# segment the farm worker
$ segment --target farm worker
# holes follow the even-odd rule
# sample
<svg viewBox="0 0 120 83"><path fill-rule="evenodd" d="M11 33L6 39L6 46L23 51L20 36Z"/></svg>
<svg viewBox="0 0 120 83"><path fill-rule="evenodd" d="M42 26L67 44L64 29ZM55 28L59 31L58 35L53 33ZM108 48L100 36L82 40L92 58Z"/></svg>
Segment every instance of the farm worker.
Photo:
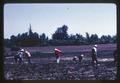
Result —
<svg viewBox="0 0 120 83"><path fill-rule="evenodd" d="M30 52L26 51L25 50L25 54L28 60L28 63L31 63L31 56Z"/></svg>
<svg viewBox="0 0 120 83"><path fill-rule="evenodd" d="M92 62L93 64L97 64L98 63L97 58L97 45L94 45L92 49Z"/></svg>
<svg viewBox="0 0 120 83"><path fill-rule="evenodd" d="M60 50L56 48L54 50L55 52L55 54L57 61L58 64L60 62L61 50Z"/></svg>
<svg viewBox="0 0 120 83"><path fill-rule="evenodd" d="M78 55L79 61L80 62L81 62L83 58L84 55L82 53L79 57Z"/></svg>
<svg viewBox="0 0 120 83"><path fill-rule="evenodd" d="M115 64L117 60L117 51L116 49L113 53L114 59Z"/></svg>
<svg viewBox="0 0 120 83"><path fill-rule="evenodd" d="M73 59L74 62L76 62L78 57L76 56L74 56Z"/></svg>
<svg viewBox="0 0 120 83"><path fill-rule="evenodd" d="M18 55L17 53L19 62L20 63L24 62L23 61L23 59L24 49L20 49L22 50L18 51Z"/></svg>

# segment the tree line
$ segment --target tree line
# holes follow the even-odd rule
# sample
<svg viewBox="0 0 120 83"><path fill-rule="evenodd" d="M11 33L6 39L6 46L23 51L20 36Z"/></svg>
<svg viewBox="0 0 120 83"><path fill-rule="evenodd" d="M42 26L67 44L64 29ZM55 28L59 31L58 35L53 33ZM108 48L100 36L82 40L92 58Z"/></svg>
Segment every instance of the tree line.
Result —
<svg viewBox="0 0 120 83"><path fill-rule="evenodd" d="M63 25L63 26L57 28L57 30L52 34L52 38L50 39L45 35L47 34L43 33L39 35L37 32L33 32L31 27L30 25L29 31L21 34L20 33L16 36L14 35L10 36L10 39L4 39L4 45L8 47L15 46L48 46L55 45L53 46L64 45L81 45L96 44L101 44L116 43L116 35L112 36L108 35L103 35L99 38L97 34L92 34L90 35L87 31L86 34L85 38L83 35L82 35L78 33L74 34L76 35L70 34L68 34L68 27L67 25Z"/></svg>

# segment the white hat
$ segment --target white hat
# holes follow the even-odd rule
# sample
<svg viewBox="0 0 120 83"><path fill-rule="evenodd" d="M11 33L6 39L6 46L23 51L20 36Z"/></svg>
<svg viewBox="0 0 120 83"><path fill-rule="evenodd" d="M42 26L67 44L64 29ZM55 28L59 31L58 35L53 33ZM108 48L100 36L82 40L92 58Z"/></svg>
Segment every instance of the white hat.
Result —
<svg viewBox="0 0 120 83"><path fill-rule="evenodd" d="M97 45L94 45L94 47L97 47Z"/></svg>
<svg viewBox="0 0 120 83"><path fill-rule="evenodd" d="M19 50L23 52L25 50L23 49Z"/></svg>
<svg viewBox="0 0 120 83"><path fill-rule="evenodd" d="M28 51L25 51L25 53L28 53Z"/></svg>
<svg viewBox="0 0 120 83"><path fill-rule="evenodd" d="M54 50L58 50L56 47Z"/></svg>
<svg viewBox="0 0 120 83"><path fill-rule="evenodd" d="M56 48L53 50L60 52L62 52L58 49Z"/></svg>
<svg viewBox="0 0 120 83"><path fill-rule="evenodd" d="M82 57L85 55L81 54Z"/></svg>
<svg viewBox="0 0 120 83"><path fill-rule="evenodd" d="M77 56L74 56L74 58L77 58Z"/></svg>

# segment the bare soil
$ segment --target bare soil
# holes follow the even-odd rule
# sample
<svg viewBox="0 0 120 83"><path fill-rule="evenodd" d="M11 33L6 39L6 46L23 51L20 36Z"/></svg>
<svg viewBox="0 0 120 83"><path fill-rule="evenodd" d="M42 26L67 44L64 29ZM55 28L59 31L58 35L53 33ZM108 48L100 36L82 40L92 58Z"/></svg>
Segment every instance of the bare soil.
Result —
<svg viewBox="0 0 120 83"><path fill-rule="evenodd" d="M82 62L76 62L72 61L72 59L75 54L62 55L61 58L60 62L58 65L56 62L56 58L54 57L55 56L42 58L38 57L33 57L31 58L32 62L32 64L28 64L26 59L24 59L24 63L22 64L15 64L12 56L6 57L5 56L4 65L4 76L6 80L115 80L116 78L117 72L117 68L114 62L113 53L113 52L116 48L116 45L114 44L106 44L104 45L98 45L98 59L99 65L95 65L91 64L91 51L92 45L78 46L57 46L58 49L59 47L62 51L63 52L83 52L84 56ZM53 50L56 46L50 46L48 47L25 47L25 49L30 51L31 52L38 52L36 51L43 52L52 52ZM75 55L79 55L81 54L77 54Z"/></svg>

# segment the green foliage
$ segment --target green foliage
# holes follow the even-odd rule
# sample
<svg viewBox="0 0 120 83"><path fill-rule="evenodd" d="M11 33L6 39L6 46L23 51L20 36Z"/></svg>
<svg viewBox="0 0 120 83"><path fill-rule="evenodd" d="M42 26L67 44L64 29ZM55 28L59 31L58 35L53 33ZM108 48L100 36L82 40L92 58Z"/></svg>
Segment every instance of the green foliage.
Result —
<svg viewBox="0 0 120 83"><path fill-rule="evenodd" d="M68 39L68 36L67 32L68 28L66 25L61 26L63 27L57 28L57 29L53 35L52 34L52 39L55 40L64 40Z"/></svg>
<svg viewBox="0 0 120 83"><path fill-rule="evenodd" d="M84 37L80 34L76 33L75 35L71 34L69 35L67 31L68 31L68 26L64 25L62 27L58 27L56 31L55 32L54 34L53 32L52 39L50 39L44 34L46 33L42 33L40 36L37 32L33 32L30 24L30 27L28 31L29 32L21 33L23 34L19 34L16 36L13 35L9 38L11 39L4 39L4 45L8 47L16 45L17 46L45 46L52 45L56 46L61 45L76 45L91 44L103 44L112 43L116 43L116 35L114 36L106 35L108 36L104 35L103 35L99 38L97 34L92 34L90 36L88 32L86 32L86 37Z"/></svg>

